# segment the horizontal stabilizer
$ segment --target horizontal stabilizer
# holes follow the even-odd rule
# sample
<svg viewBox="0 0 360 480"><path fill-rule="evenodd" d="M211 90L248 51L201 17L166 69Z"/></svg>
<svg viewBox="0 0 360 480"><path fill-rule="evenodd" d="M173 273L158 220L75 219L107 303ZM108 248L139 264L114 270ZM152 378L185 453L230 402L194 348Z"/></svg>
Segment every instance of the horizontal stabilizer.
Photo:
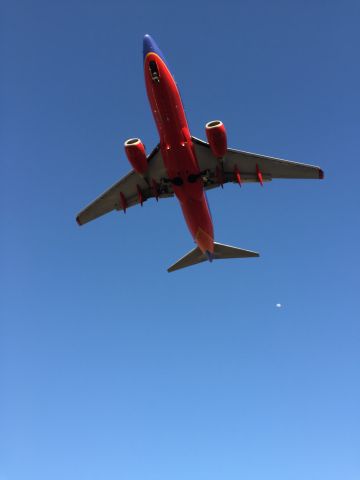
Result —
<svg viewBox="0 0 360 480"><path fill-rule="evenodd" d="M215 242L214 243L214 260L220 259L239 258L258 257L259 253L234 247ZM170 272L209 260L208 259L207 255L202 252L198 246L192 250L170 267L168 268L168 272Z"/></svg>

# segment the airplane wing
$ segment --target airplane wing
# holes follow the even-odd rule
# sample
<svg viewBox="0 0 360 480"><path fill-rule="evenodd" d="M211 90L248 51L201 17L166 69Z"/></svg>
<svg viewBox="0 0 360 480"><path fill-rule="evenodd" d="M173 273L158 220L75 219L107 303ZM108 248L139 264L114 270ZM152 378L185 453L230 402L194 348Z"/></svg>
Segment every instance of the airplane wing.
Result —
<svg viewBox="0 0 360 480"><path fill-rule="evenodd" d="M82 225L103 215L113 210L122 210L144 202L152 197L164 198L173 196L173 191L170 183L162 180L166 178L166 172L160 150L159 144L150 154L147 158L149 166L147 175L143 177L133 170L130 172L102 194L79 213L76 218L78 224ZM153 181L156 182L155 186Z"/></svg>
<svg viewBox="0 0 360 480"><path fill-rule="evenodd" d="M324 175L322 170L316 166L293 162L276 158L233 149L228 149L223 161L223 172L219 173L219 162L213 155L208 143L194 137L192 137L195 151L201 172L206 172L203 177L205 182L205 189L213 188L218 186L222 183L233 182L237 182L236 170L240 175L241 182L258 182L260 172L262 181L270 181L274 178L311 179L322 179Z"/></svg>

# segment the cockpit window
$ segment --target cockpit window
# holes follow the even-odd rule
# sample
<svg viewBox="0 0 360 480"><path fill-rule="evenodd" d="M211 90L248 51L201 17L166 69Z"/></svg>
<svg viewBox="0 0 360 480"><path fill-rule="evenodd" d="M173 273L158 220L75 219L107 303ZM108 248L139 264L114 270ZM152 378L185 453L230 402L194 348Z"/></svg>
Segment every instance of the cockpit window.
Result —
<svg viewBox="0 0 360 480"><path fill-rule="evenodd" d="M152 79L156 82L159 83L160 81L160 77L157 65L155 61L151 60L149 63L149 67Z"/></svg>

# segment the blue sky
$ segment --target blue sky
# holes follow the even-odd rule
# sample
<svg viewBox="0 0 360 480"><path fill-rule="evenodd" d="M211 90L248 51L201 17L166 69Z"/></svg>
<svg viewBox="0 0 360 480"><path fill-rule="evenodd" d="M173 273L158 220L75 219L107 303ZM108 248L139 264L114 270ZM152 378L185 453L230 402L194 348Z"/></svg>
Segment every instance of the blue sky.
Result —
<svg viewBox="0 0 360 480"><path fill-rule="evenodd" d="M131 480L236 480L358 479L360 475L360 396L359 261L360 93L358 2L249 2L189 2L71 1L53 2L1 1L1 195L0 480L126 479ZM81 208L129 170L122 142L133 135L141 137L150 150L158 140L146 97L142 69L142 36L151 33L164 53L179 84L192 133L204 139L204 123L219 118L225 123L232 147L319 165L325 170L325 181L275 181L262 188L258 185L232 186L208 193L218 241L261 252L260 259L216 262L169 274L165 269L194 246L175 199L152 201L123 215L113 213L79 229L74 217Z"/></svg>

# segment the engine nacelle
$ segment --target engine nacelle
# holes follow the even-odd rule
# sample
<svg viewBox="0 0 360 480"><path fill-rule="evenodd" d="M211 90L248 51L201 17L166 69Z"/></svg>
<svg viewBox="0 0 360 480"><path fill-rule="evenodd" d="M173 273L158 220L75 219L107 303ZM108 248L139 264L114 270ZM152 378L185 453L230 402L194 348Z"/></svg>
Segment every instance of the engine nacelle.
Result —
<svg viewBox="0 0 360 480"><path fill-rule="evenodd" d="M126 154L129 161L135 171L141 175L145 174L148 168L148 164L144 145L143 144L140 139L136 138L132 138L125 141L124 145Z"/></svg>
<svg viewBox="0 0 360 480"><path fill-rule="evenodd" d="M225 128L223 123L219 120L215 120L207 123L205 127L207 139L210 146L212 152L215 157L219 158L223 158L227 150L227 136Z"/></svg>

